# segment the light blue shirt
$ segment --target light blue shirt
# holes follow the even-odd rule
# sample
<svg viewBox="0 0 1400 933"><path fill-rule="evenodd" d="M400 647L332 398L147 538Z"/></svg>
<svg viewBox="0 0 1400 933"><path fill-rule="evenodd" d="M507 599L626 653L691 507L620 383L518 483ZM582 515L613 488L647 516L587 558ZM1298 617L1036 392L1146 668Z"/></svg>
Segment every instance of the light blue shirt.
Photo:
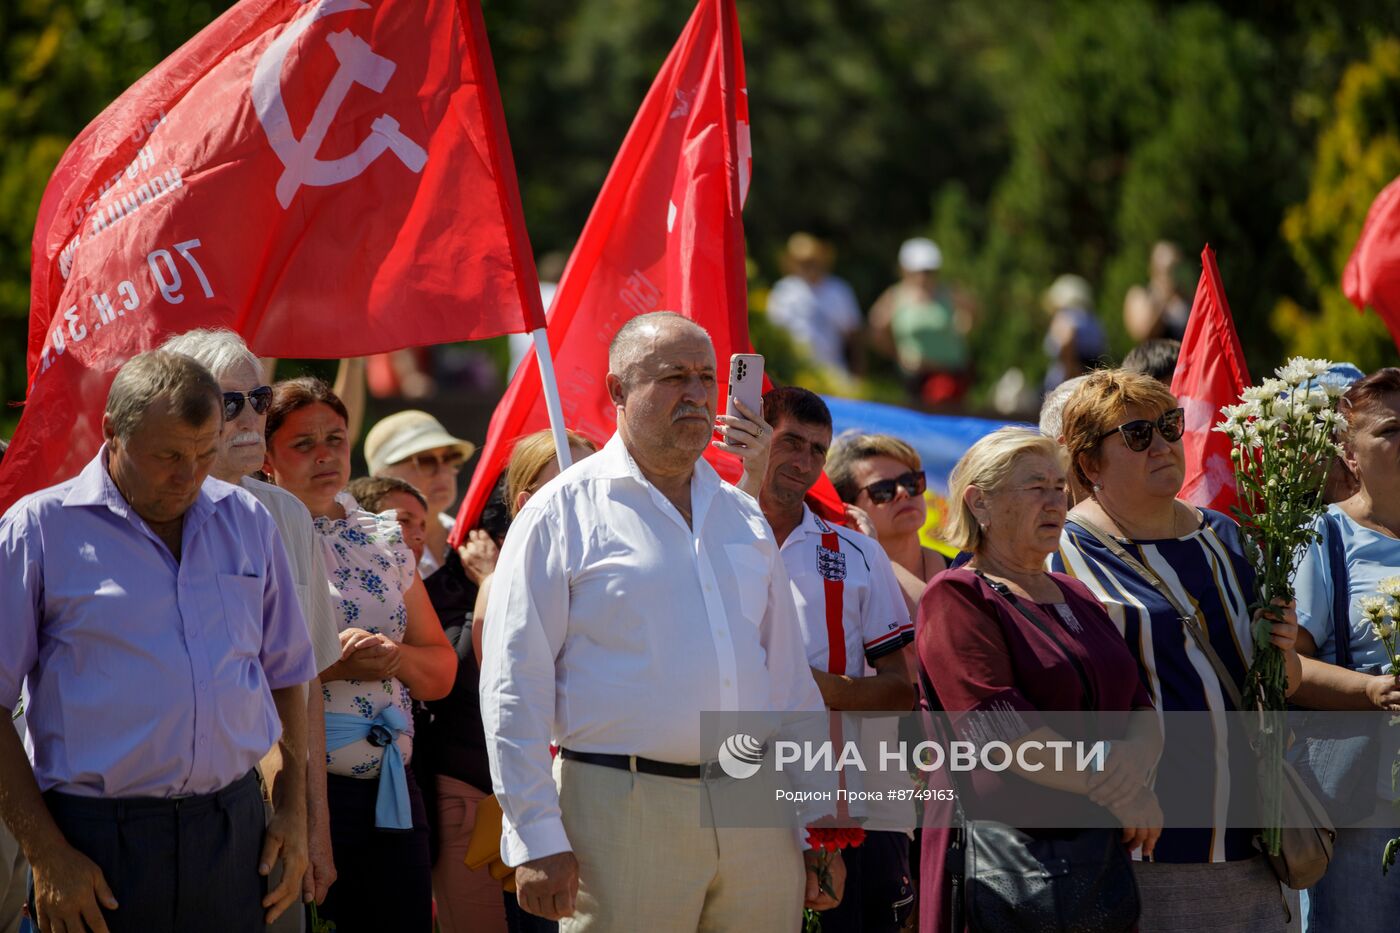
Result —
<svg viewBox="0 0 1400 933"><path fill-rule="evenodd" d="M1357 608L1357 602L1361 597L1378 594L1378 582L1385 578L1400 575L1400 540L1359 525L1337 506L1331 505L1328 512L1339 517L1349 592L1348 617L1345 624L1350 633L1353 668L1380 665L1380 672L1389 671L1389 660L1382 645ZM1318 647L1318 658L1333 664L1336 658L1336 622L1333 618L1334 582L1325 541L1316 541L1306 550L1294 580L1299 624L1310 633ZM1324 525L1324 533L1330 529Z"/></svg>
<svg viewBox="0 0 1400 933"><path fill-rule="evenodd" d="M29 732L25 743L40 789L98 797L168 797L217 791L249 771L280 737L280 721L270 691L309 681L316 673L310 641L286 555L270 514L246 491L210 477L184 518L179 564L149 526L128 505L108 475L105 446L76 478L19 500L0 521L0 707L13 708L23 692Z"/></svg>
<svg viewBox="0 0 1400 933"><path fill-rule="evenodd" d="M1331 505L1328 512L1339 517L1341 522L1322 526L1324 535L1340 527L1348 585L1348 617L1345 623L1349 631L1353 668L1389 673L1389 659L1379 639L1357 609L1358 598L1378 594L1377 584L1384 578L1400 575L1400 540L1358 524L1336 505ZM1294 580L1299 622L1312 636L1318 647L1317 658L1335 664L1337 628L1332 609L1336 583L1334 579L1325 538L1308 546ZM1386 726L1380 732L1381 746L1377 791L1381 799L1392 799L1390 768L1400 744L1400 730Z"/></svg>

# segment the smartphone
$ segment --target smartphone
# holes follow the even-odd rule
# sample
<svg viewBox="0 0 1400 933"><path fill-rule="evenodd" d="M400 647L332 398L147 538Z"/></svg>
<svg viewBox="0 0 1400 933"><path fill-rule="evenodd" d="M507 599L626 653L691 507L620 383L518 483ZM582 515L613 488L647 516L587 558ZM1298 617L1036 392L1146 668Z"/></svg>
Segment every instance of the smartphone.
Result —
<svg viewBox="0 0 1400 933"><path fill-rule="evenodd" d="M764 372L764 357L759 354L733 354L730 361L729 379L725 410L726 414L740 416L739 412L733 408L732 400L736 398L755 415L761 415Z"/></svg>

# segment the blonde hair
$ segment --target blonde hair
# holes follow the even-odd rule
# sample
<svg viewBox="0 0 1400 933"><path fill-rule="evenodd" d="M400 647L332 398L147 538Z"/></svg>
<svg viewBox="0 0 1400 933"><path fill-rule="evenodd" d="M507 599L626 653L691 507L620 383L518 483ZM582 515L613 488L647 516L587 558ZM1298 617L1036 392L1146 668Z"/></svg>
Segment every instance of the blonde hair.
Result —
<svg viewBox="0 0 1400 933"><path fill-rule="evenodd" d="M921 459L913 447L906 442L890 435L853 433L847 432L838 437L829 450L825 465L825 471L843 501L849 503L853 502L861 490L855 486L854 468L859 462L879 456L889 457L915 471L922 469Z"/></svg>
<svg viewBox="0 0 1400 933"><path fill-rule="evenodd" d="M1003 427L981 438L962 456L949 475L948 511L941 540L962 550L977 552L982 545L984 536L976 517L965 501L965 490L974 486L986 492L994 492L1009 476L1019 458L1028 454L1038 454L1066 467L1066 452L1060 444L1036 430L1022 427Z"/></svg>
<svg viewBox="0 0 1400 933"><path fill-rule="evenodd" d="M1088 375L1071 396L1064 408L1061 429L1073 473L1087 490L1092 485L1080 466L1082 457L1096 463L1103 436L1114 429L1131 406L1146 409L1153 418L1179 406L1177 400L1165 386L1150 376L1121 369L1097 371Z"/></svg>
<svg viewBox="0 0 1400 933"><path fill-rule="evenodd" d="M516 444L511 454L506 473L506 506L512 518L518 512L517 501L521 492L529 491L541 473L557 457L552 432L546 429L523 437ZM566 433L570 447L581 447L593 452L597 452L597 446L591 439L569 429Z"/></svg>

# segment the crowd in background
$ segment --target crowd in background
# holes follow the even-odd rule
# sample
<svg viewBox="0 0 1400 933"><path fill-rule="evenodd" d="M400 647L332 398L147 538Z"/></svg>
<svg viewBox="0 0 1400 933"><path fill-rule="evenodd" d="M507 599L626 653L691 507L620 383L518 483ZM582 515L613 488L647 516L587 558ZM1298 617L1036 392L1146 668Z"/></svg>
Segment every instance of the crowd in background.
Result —
<svg viewBox="0 0 1400 933"><path fill-rule="evenodd" d="M1106 339L1085 280L1063 275L1046 290L1048 368L1039 429L1003 428L973 445L950 476L945 541L963 553L953 565L919 538L928 510L921 459L903 438L855 433L837 436L821 397L797 386L770 391L760 411L718 412L715 359L704 331L673 314L638 317L614 340L607 383L620 416L614 439L568 434L575 466L561 475L548 431L516 440L509 466L476 526L451 547L460 473L477 449L425 411L403 410L364 432L365 476L351 471L374 367L346 361L336 388L310 377L271 382L267 367L230 331L191 331L125 365L108 399L104 447L80 477L20 501L0 522L0 570L5 580L0 707L28 698L28 754L11 735L0 743L0 810L35 864L30 903L56 929L252 929L266 919L302 930L304 899L339 931L384 930L780 929L804 907L822 911L825 930L949 930L948 831L913 832L913 813L870 813L865 844L843 852L833 894L807 883L812 861L786 838L699 836L690 815L707 766L685 753L685 711L725 708L912 710L918 694L934 710L1010 709L1021 739L1037 730L1037 710L1228 711L1251 658L1253 572L1233 518L1180 501L1183 413L1168 388L1189 306L1176 283L1180 252L1165 242L1153 250L1149 284L1128 294L1124 322L1139 344L1118 369L1103 367ZM1030 794L1043 809L1107 813L1120 826L1144 930L1282 930L1306 917L1313 931L1373 928L1400 913L1400 895L1374 872L1385 830L1342 830L1333 867L1302 904L1280 886L1245 828L1170 826L1173 787L1221 781L1237 735L1209 755L1169 731L1144 728L1117 737L1104 772L1070 780L1028 771L959 791L968 797ZM1347 425L1323 540L1304 559L1297 604L1266 613L1297 700L1319 709L1397 709L1400 690L1374 636L1334 592L1368 586L1399 568L1400 372L1339 370ZM899 249L900 277L864 315L823 242L799 233L789 242L790 273L771 290L767 314L824 366L841 371L877 352L897 364L913 404L955 410L966 398L979 310L943 279L939 246L914 238ZM24 858L7 838L0 852L0 930L26 900ZM824 472L847 507L844 528L803 503ZM737 488L721 482L699 457L713 443L744 461ZM393 369L405 396L426 372L416 361ZM191 626L198 618L223 620L215 639ZM191 832L225 861L193 854Z"/></svg>
<svg viewBox="0 0 1400 933"><path fill-rule="evenodd" d="M974 356L977 327L989 325L971 292L957 284L956 271L945 270L943 250L926 236L903 241L892 264L898 277L864 309L854 289L835 271L839 255L831 242L800 231L789 238L781 260L783 273L768 290L756 293L764 317L790 345L804 371L820 374L821 385L831 394L862 394L857 379L896 374L904 405L939 413L987 412L1006 417L1026 417L1036 410L1042 397L1064 381L1111 363L1108 330L1088 280L1069 272L1048 283L1041 295L1041 362L1028 360L1001 373L977 372ZM415 348L368 359L367 385L370 397L411 403L486 391L502 377L510 379L531 344L528 335L513 335L503 373L486 354L465 347ZM1152 340L1181 341L1190 309L1188 269L1178 245L1160 240L1151 251L1146 283L1133 286L1124 297L1120 326L1136 346ZM547 310L563 270L563 253L548 253L538 259L543 305ZM974 400L969 394L976 382L996 377L987 398ZM1045 372L1039 384L1028 384L1024 370ZM763 336L757 335L758 351L764 353Z"/></svg>

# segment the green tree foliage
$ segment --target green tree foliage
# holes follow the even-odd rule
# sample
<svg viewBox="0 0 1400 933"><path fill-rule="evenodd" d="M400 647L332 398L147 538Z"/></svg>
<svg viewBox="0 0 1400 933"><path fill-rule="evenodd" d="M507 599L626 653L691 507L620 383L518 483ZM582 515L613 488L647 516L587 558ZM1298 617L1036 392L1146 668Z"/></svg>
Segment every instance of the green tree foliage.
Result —
<svg viewBox="0 0 1400 933"><path fill-rule="evenodd" d="M1362 228L1369 205L1379 191L1400 174L1400 61L1400 40L1376 41L1368 58L1347 68L1333 102L1330 121L1319 135L1307 198L1288 210L1282 231L1295 259L1303 271L1318 312L1308 312L1292 297L1282 299L1274 311L1273 322L1289 353L1353 361L1365 371L1397 363L1396 346L1381 319L1373 313L1359 314L1340 289L1341 275Z"/></svg>
<svg viewBox="0 0 1400 933"><path fill-rule="evenodd" d="M1302 190L1298 137L1279 81L1286 63L1249 23L1231 19L1215 6L1200 4L1160 9L1142 0L1064 5L1041 55L1028 65L1024 92L1016 99L1008 118L1014 142L1012 162L991 199L982 235L969 260L984 310L979 359L995 374L1007 366L1041 363L1032 349L1046 327L1038 296L1056 275L1075 271L1097 286L1100 315L1119 353L1127 349L1120 311L1127 287L1144 279L1151 245L1160 238L1176 240L1190 257L1208 240L1218 252L1237 321L1252 355L1269 360L1276 349L1262 328L1280 284L1290 279L1289 258L1275 231L1285 205ZM956 189L941 204L937 233L950 239L979 220Z"/></svg>
<svg viewBox="0 0 1400 933"><path fill-rule="evenodd" d="M803 228L835 241L839 268L867 306L894 276L894 253L904 237L931 232L944 248L947 279L970 287L982 308L975 353L984 384L1015 363L1034 371L1041 363L1039 294L1062 271L1083 273L1098 288L1100 311L1122 351L1120 304L1127 285L1144 277L1149 247L1159 237L1175 238L1190 256L1207 240L1216 247L1247 351L1260 368L1273 363L1280 346L1265 325L1280 295L1306 295L1319 281L1279 235L1285 209L1306 196L1306 165L1345 64L1366 56L1368 40L1400 33L1400 11L1391 0L1357 0L1340 12L1328 0L1300 0L1285 11L1242 0L1045 0L738 0L748 73L756 168L745 222L757 296L780 272L778 257L789 233ZM532 239L537 251L570 250L641 98L692 9L690 0L482 0ZM43 184L68 141L123 89L226 8L229 0L5 0L0 3L0 129L8 144L0 155L0 399L23 396L30 239ZM793 349L774 344L776 369L806 372ZM1364 210L1370 191L1350 194L1349 210ZM1379 126L1377 118L1357 123L1357 133Z"/></svg>
<svg viewBox="0 0 1400 933"><path fill-rule="evenodd" d="M16 401L24 397L30 250L35 217L49 174L73 137L128 86L215 17L228 4L186 0L6 0L0 4L0 137L8 142L0 152L0 400ZM9 434L10 413L0 409L0 429Z"/></svg>

